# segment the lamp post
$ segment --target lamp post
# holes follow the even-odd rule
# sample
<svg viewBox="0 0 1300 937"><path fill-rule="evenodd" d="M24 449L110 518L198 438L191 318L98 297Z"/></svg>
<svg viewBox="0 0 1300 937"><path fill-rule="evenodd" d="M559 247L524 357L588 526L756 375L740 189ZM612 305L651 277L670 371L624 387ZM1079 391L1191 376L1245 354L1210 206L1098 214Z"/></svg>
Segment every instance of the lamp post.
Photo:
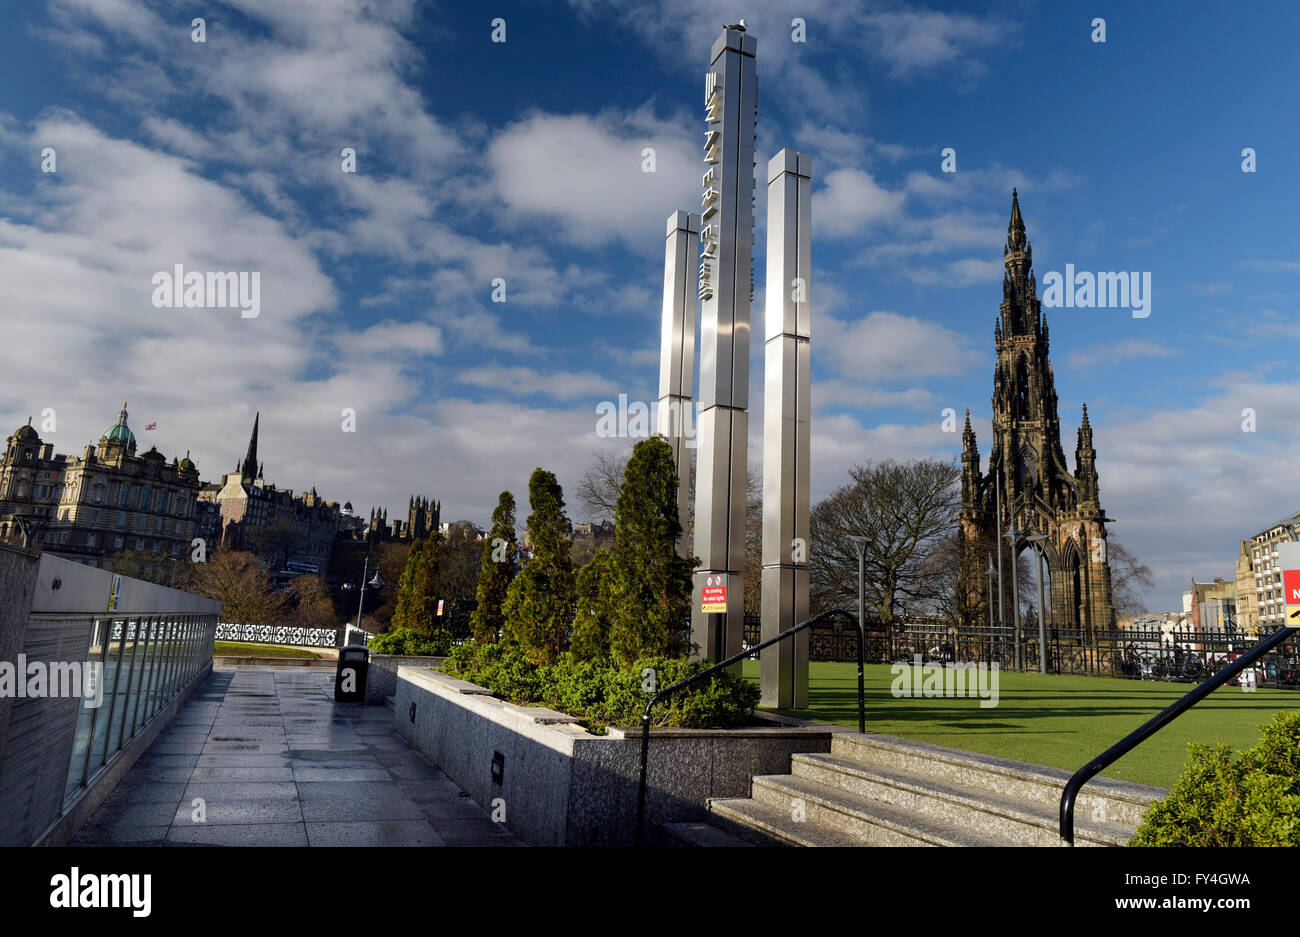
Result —
<svg viewBox="0 0 1300 937"><path fill-rule="evenodd" d="M1035 543L1037 564L1038 606L1037 610L1039 639L1039 658L1040 674L1047 674L1046 634L1045 630L1043 578L1043 555L1041 542L1046 539L1046 535L1042 534L1026 535L1024 539Z"/></svg>
<svg viewBox="0 0 1300 937"><path fill-rule="evenodd" d="M356 630L362 630L361 625L362 613L364 602L364 595L367 584L376 589L381 588L384 584L377 569L375 576L368 584L366 578L368 571L368 553L367 553L363 570L358 607Z"/></svg>
<svg viewBox="0 0 1300 937"><path fill-rule="evenodd" d="M1008 530L1004 535L1009 542L1011 549L1011 568L1013 608L1014 643L1015 665L1017 672L1022 668L1020 637L1020 620L1018 602L1018 583L1017 568L1018 564L1017 543L1014 516L1014 498L1013 494L1009 489L1007 497L1008 517Z"/></svg>
<svg viewBox="0 0 1300 937"><path fill-rule="evenodd" d="M1001 490L1001 472L995 472L995 519L996 533L995 542L998 546L997 555L997 574L998 590L997 613L998 624L1000 629L1004 626L1004 589L1003 566L1003 551L1001 547L1003 536L1001 510L1002 503Z"/></svg>
<svg viewBox="0 0 1300 937"><path fill-rule="evenodd" d="M986 616L988 628L987 638L990 664L992 660L993 634L993 626L994 622L993 611L993 577L995 572L992 553L988 554Z"/></svg>
<svg viewBox="0 0 1300 937"><path fill-rule="evenodd" d="M864 649L859 655L858 679L859 693L863 693L864 678L862 662L865 653L865 563L866 553L869 542L868 538L860 536L853 536L849 538L857 542L858 550L858 624L860 648Z"/></svg>

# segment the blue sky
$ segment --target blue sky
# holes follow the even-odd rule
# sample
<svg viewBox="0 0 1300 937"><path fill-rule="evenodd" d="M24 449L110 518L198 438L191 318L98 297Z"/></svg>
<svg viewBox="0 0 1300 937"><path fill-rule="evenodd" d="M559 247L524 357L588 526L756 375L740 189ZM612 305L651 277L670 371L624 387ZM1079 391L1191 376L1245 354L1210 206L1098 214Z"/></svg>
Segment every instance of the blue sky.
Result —
<svg viewBox="0 0 1300 937"><path fill-rule="evenodd" d="M1040 283L1049 270L1150 272L1151 316L1135 320L1126 309L1048 309L1064 445L1071 462L1081 402L1089 403L1110 530L1157 573L1150 608L1174 608L1189 578L1232 577L1237 541L1294 511L1296 288L1298 284L1295 5L1041 3L919 5L828 2L701 5L687 0L441 5L404 0L159 3L136 0L56 0L8 5L0 58L0 271L8 340L0 350L0 422L56 410L55 449L71 453L97 438L127 398L138 435L170 456L190 449L206 481L236 466L256 409L269 480L399 515L413 491L442 499L444 517L486 521L501 487L524 495L529 470L543 464L572 488L594 451L628 444L595 436L598 402L655 397L664 218L698 199L706 58L722 24L746 17L759 44L759 166L784 145L814 158L814 498L845 482L849 466L868 458L957 455L960 436L941 431L942 410L969 408L986 458L1001 261L1012 185L1018 186ZM261 272L262 313L153 307L151 275L175 266ZM754 342L752 459L758 463L761 365ZM759 186L756 306L762 309L765 199ZM341 148L356 148L359 172L340 172ZM956 149L957 173L940 173L942 148ZM41 173L41 148L54 147L58 172ZM506 19L506 43L490 42L493 15ZM206 43L191 42L192 17L206 18ZM507 303L491 302L492 278L506 279ZM357 432L341 432L341 409L357 411ZM807 42L790 41L794 16L805 18ZM1244 147L1256 150L1258 172L1241 172ZM1106 19L1106 43L1091 42L1093 18ZM643 148L655 148L656 172L641 172ZM1242 409L1255 410L1257 431L1242 433Z"/></svg>

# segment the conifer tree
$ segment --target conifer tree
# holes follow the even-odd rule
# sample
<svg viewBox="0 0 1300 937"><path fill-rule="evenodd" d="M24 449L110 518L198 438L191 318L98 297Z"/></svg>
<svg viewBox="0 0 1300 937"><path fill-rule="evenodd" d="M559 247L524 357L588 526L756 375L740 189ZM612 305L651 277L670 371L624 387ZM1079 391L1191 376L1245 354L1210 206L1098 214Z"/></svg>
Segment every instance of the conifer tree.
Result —
<svg viewBox="0 0 1300 937"><path fill-rule="evenodd" d="M611 596L613 552L609 547L596 550L592 559L578 570L576 577L576 601L574 625L569 648L580 659L592 659L609 656L609 634L613 613Z"/></svg>
<svg viewBox="0 0 1300 937"><path fill-rule="evenodd" d="M691 574L694 564L677 554L677 543L682 531L676 503L678 482L671 447L659 436L637 442L628 462L616 507L616 542L610 564L608 592L611 613L609 643L613 656L627 663L644 656L679 655L686 651L686 631L689 621L692 590Z"/></svg>
<svg viewBox="0 0 1300 937"><path fill-rule="evenodd" d="M518 561L518 552L515 533L516 513L515 499L510 491L502 491L492 517L492 526L488 541L482 552L481 567L476 590L477 606L471 617L472 638L481 642L495 642L499 639L504 623L503 607Z"/></svg>
<svg viewBox="0 0 1300 937"><path fill-rule="evenodd" d="M391 623L391 628L409 628L427 636L433 634L437 598L435 591L438 564L439 534L435 531L426 539L414 542L409 552L406 567L401 578L396 606Z"/></svg>
<svg viewBox="0 0 1300 937"><path fill-rule="evenodd" d="M554 474L539 467L532 474L529 485L530 514L527 520L531 556L509 586L503 610L504 615L503 636L524 646L535 661L552 663L565 647L573 619L575 597L574 576L570 555L573 528L564 512L563 492Z"/></svg>

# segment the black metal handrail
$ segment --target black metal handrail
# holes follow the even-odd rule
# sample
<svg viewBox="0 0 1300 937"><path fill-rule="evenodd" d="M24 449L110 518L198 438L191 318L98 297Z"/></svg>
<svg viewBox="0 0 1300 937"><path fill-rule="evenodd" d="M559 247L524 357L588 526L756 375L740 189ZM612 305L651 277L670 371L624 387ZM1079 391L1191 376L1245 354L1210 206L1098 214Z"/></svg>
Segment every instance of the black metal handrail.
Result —
<svg viewBox="0 0 1300 937"><path fill-rule="evenodd" d="M1101 771L1254 663L1275 647L1294 635L1294 626L1283 626L1262 640L1251 649L1136 730L1092 760L1072 776L1064 789L1060 803L1060 837L1065 845L1074 846L1074 805L1077 794L1084 785Z"/></svg>
<svg viewBox="0 0 1300 937"><path fill-rule="evenodd" d="M642 737L637 815L636 844L641 846L643 839L651 710L657 702L682 688L743 660L824 620L837 615L844 617L854 624L858 637L858 700L859 732L865 732L864 681L864 637L856 619L848 612L842 609L830 609L810 618L778 635L699 672L654 694L647 703L642 716Z"/></svg>

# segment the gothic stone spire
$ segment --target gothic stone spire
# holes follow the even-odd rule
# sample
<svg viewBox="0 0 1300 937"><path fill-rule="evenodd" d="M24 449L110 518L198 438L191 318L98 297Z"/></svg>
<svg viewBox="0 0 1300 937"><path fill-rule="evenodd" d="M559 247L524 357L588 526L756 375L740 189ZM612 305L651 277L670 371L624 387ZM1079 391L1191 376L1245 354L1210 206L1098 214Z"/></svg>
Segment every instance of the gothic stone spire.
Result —
<svg viewBox="0 0 1300 937"><path fill-rule="evenodd" d="M241 473L245 478L250 480L258 476L257 450L260 415L260 410L255 416L255 420L251 435L247 452L241 467Z"/></svg>

